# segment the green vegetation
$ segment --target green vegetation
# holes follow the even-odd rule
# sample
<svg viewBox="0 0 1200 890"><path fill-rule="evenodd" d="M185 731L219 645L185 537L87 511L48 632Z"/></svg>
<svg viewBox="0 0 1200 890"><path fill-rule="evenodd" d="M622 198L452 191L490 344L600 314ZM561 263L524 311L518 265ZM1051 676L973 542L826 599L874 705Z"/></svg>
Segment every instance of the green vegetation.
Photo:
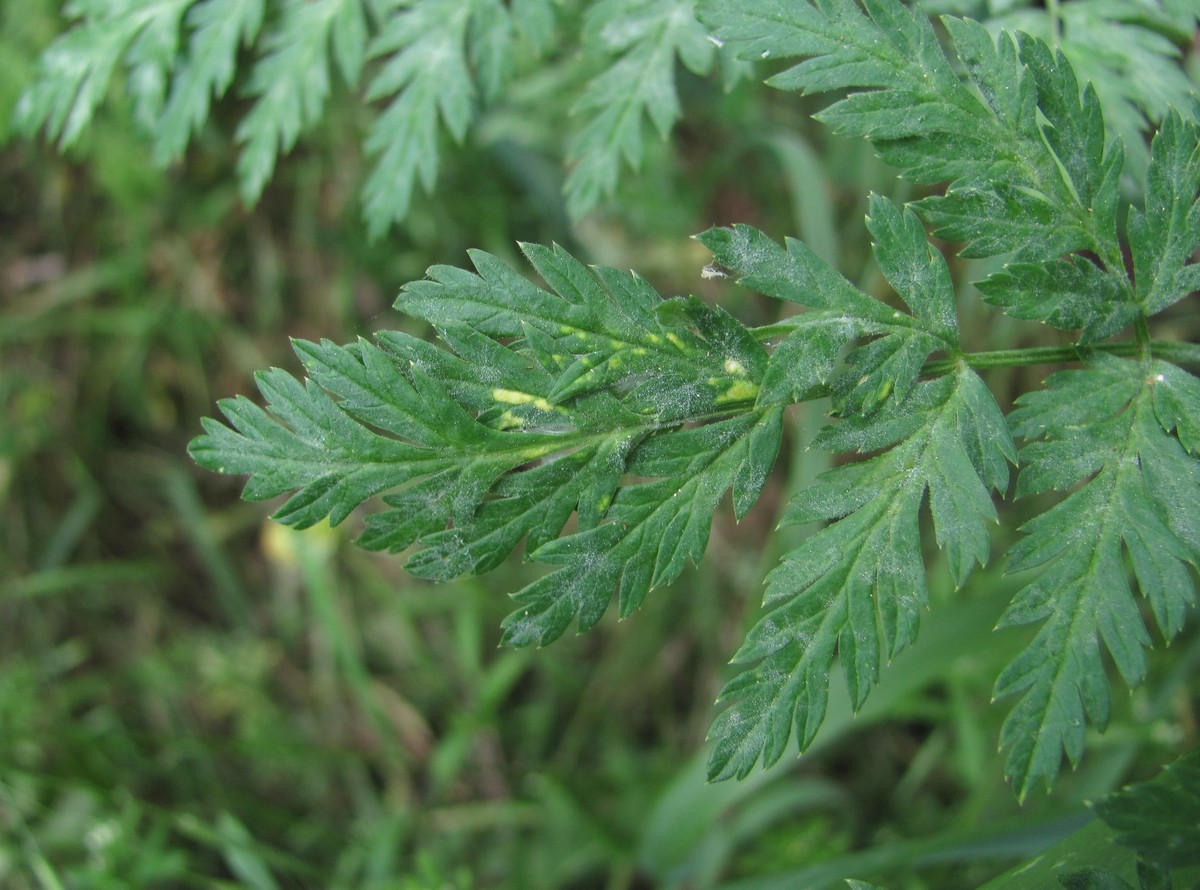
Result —
<svg viewBox="0 0 1200 890"><path fill-rule="evenodd" d="M849 2L445 0L81 0L66 7L3 0L5 181L0 459L0 883L17 887L790 887L803 886L1186 887L1197 881L1196 568L1200 558L1199 306L1200 152L1189 56L1198 10L1185 2L1071 2L1039 8ZM573 626L591 633L537 650Z"/></svg>

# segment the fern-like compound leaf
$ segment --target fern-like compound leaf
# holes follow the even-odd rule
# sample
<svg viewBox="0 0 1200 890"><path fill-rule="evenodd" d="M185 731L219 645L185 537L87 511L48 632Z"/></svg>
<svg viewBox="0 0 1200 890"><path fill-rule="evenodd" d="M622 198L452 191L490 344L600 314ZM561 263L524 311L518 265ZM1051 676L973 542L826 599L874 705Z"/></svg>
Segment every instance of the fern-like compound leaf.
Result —
<svg viewBox="0 0 1200 890"><path fill-rule="evenodd" d="M278 155L291 151L301 133L319 121L331 91L330 52L331 44L342 75L349 84L357 84L367 40L362 0L291 0L284 6L277 26L268 33L264 43L265 55L257 61L250 75L248 90L255 103L238 127L237 138L242 147L237 166L243 200L248 204L256 203L273 172Z"/></svg>
<svg viewBox="0 0 1200 890"><path fill-rule="evenodd" d="M581 216L614 191L622 161L637 169L643 156L643 115L648 116L664 139L681 113L675 80L676 59L699 75L711 70L715 51L705 28L694 18L695 0L601 0L588 10L584 33L586 45L601 45L617 58L601 73L592 79L576 110L584 122L568 143L567 161L573 165L565 185L568 207L575 217Z"/></svg>
<svg viewBox="0 0 1200 890"><path fill-rule="evenodd" d="M946 550L956 584L962 585L974 565L988 559L988 539L983 520L996 518L989 492L1007 487L1008 464L1017 458L1001 413L979 377L963 366L956 374L929 381L919 380L922 364L935 350L958 354L953 295L944 258L930 247L914 214L873 197L869 220L878 264L912 314L903 313L858 291L801 244L789 241L785 250L748 227L712 231L699 237L740 282L814 308L802 314L770 357L758 404L830 393L843 420L823 430L812 444L829 450L884 453L830 472L790 503L783 523L829 522L784 559L768 580L767 602L779 604L753 628L734 660L760 663L731 681L720 696L733 704L713 724L710 778L744 777L760 759L768 766L780 758L794 732L802 749L811 743L825 715L830 669L839 655L856 710L864 702L884 663L914 640L927 590L919 534L920 507L928 500L938 543ZM842 353L856 341L860 344L841 363Z"/></svg>
<svg viewBox="0 0 1200 890"><path fill-rule="evenodd" d="M1102 115L1093 91L1080 90L1069 64L1040 41L1002 33L996 38L974 21L943 17L953 52L949 57L923 13L890 0L779 3L710 1L700 3L700 16L747 58L804 58L767 82L776 87L810 92L851 91L817 116L838 131L871 139L887 160L918 182L951 181L944 194L915 203L939 236L966 244L964 255L983 256L1015 252L1019 261L1044 262L1074 251L1090 250L1113 270L1121 268L1116 226L1117 187L1123 156L1119 149L1107 146Z"/></svg>
<svg viewBox="0 0 1200 890"><path fill-rule="evenodd" d="M1020 318L1036 319L1062 329L1080 329L1080 345L1091 345L1115 334L1140 317L1152 316L1200 287L1200 266L1190 261L1200 241L1200 203L1196 200L1200 184L1200 130L1173 114L1168 116L1152 143L1144 209L1132 208L1129 220L1129 245L1134 271L1132 285L1121 269L1116 275L1083 255L1041 263L1013 262L978 285L988 300Z"/></svg>
<svg viewBox="0 0 1200 890"><path fill-rule="evenodd" d="M749 226L710 230L697 238L713 251L719 263L735 272L740 283L772 296L814 308L783 323L793 329L776 348L766 368L758 403L790 402L810 398L825 389L832 395L836 412L843 415L872 412L888 399L902 400L914 386L924 361L934 352L956 353L958 346L953 290L944 260L926 241L923 229L912 211L899 211L885 199L874 196L867 225L875 239L875 255L881 269L912 313L903 313L860 292L801 243L790 240L784 249ZM838 357L847 346L862 340L868 341L852 354L846 367L835 373Z"/></svg>
<svg viewBox="0 0 1200 890"><path fill-rule="evenodd" d="M476 92L469 54L474 51L490 93L498 89L508 68L506 49L513 29L507 11L499 0L430 0L393 11L370 46L370 54L383 62L380 70L371 83L366 96L371 101L392 97L374 123L365 145L368 153L375 157L375 164L364 187L365 212L371 237L376 237L407 214L418 181L427 191L433 188L438 170L440 123L459 141L463 139L473 117Z"/></svg>
<svg viewBox="0 0 1200 890"><path fill-rule="evenodd" d="M989 490L1005 487L1008 461L1015 458L998 407L976 374L964 368L958 374L918 384L906 399L890 402L872 418L845 420L822 433L819 445L836 449L888 449L879 456L829 472L792 501L784 518L784 523L830 522L790 553L768 578L767 602L776 606L752 629L734 661L759 663L727 684L720 699L733 701L713 725L709 778L745 777L760 759L768 766L781 758L793 733L802 749L812 742L826 712L830 670L838 655L855 708L862 706L884 663L913 641L927 596L919 530L920 505L927 499L939 543L947 551L956 583L962 584L974 563L986 561L989 541L983 520L996 517Z"/></svg>
<svg viewBox="0 0 1200 890"><path fill-rule="evenodd" d="M1082 345L1104 340L1194 292L1199 281L1192 256L1199 242L1197 128L1177 114L1168 114L1150 149L1144 210L1131 211L1127 235L1134 275L1127 273L1116 221L1124 152L1109 140L1095 89L1081 85L1065 56L1029 35L990 34L977 23L943 16L948 42L939 41L924 14L889 0L820 0L794 3L714 2L701 3L700 16L746 57L802 59L769 82L784 89L849 92L819 116L837 130L871 139L886 159L920 182L950 181L944 192L914 205L940 236L966 244L966 255L1011 254L1011 263L979 285L986 298L1016 315L1079 331ZM1038 781L1052 782L1064 753L1077 762L1087 720L1102 727L1108 718L1108 691L1100 641L1129 685L1141 680L1148 637L1126 579L1126 558L1165 638L1176 635L1195 596L1200 490L1195 445L1196 380L1175 366L1147 358L1133 363L1096 355L1088 371L1052 377L1047 391L1026 397L1011 418L1012 430L1026 439L1018 494L1079 487L1060 504L1026 526L1027 536L1014 550L1013 570L1040 568L1042 574L1018 595L1004 619L1009 625L1045 621L1034 642L998 679L997 695L1022 694L1001 735L1009 751L1007 770L1021 797ZM850 432L875 419L880 429L859 434L859 450L891 449L865 463L836 471L831 481L799 498L824 498L841 512L794 511L797 520L837 519L772 576L772 591L792 599L754 631L739 657L763 662L731 683L724 696L739 700L719 720L712 770L716 776L745 774L761 755L767 763L779 756L793 729L804 745L824 712L828 663L838 651L857 705L880 662L914 625L915 607L892 593L896 574L912 592L918 562L892 557L886 575L859 550L866 543L893 551L916 539L914 518L926 485L934 517L983 515L937 495L920 474L898 476L915 488L889 487L878 475L914 468L904 446L930 408L894 417L889 402L873 417L870 399L844 399L847 388L870 382L873 363L914 399L928 384L914 381L927 352L916 340L883 335L882 319L832 311L838 306L804 299L808 291L838 292L818 280L804 249L788 245L786 262L758 244L746 275L811 306L772 356L759 398L805 397L828 391ZM957 581L978 541L949 550ZM965 424L977 472L988 463L971 424ZM868 342L847 356L851 371L835 377L841 351L861 336ZM1003 483L995 472L975 484L984 492ZM899 244L905 237L891 227L879 243ZM907 293L936 293L929 281ZM918 320L922 312L897 285Z"/></svg>
<svg viewBox="0 0 1200 890"><path fill-rule="evenodd" d="M162 108L168 78L175 63L181 20L193 0L80 0L69 7L68 13L80 19L78 25L57 38L40 58L37 81L21 96L14 114L17 127L31 135L44 127L47 136L65 149L77 141L107 94L110 82L122 61L128 67L129 87L135 103L135 114L139 123L149 128Z"/></svg>
<svg viewBox="0 0 1200 890"><path fill-rule="evenodd" d="M505 623L505 640L514 645L550 642L576 620L582 631L600 619L616 591L622 617L638 607L650 589L669 583L704 553L714 512L729 489L738 519L753 505L775 460L782 433L782 405L754 406L768 354L749 332L727 315L694 299L664 300L639 278L610 269L586 267L562 250L526 244L525 252L550 289L540 289L486 253L473 254L478 273L436 266L427 280L406 286L397 306L436 325L448 349L395 331L350 346L296 342L307 382L278 369L258 375L265 409L241 398L220 403L228 425L208 420L191 453L206 468L250 476L243 496L258 500L292 492L275 518L302 528L327 517L336 524L373 496L384 494L385 509L370 516L361 543L373 549L414 550L407 567L419 577L440 581L493 568L524 542L527 557L557 568L515 595L521 608ZM573 514L578 529L561 536Z"/></svg>
<svg viewBox="0 0 1200 890"><path fill-rule="evenodd" d="M1104 652L1130 686L1142 679L1149 636L1131 589L1134 581L1163 637L1176 636L1194 602L1200 535L1200 380L1160 358L1192 352L1148 339L1146 321L1200 286L1193 255L1200 243L1200 135L1185 115L1167 115L1147 155L1145 203L1117 227L1124 150L1109 137L1096 90L1079 82L1066 56L1037 39L946 17L940 34L919 10L888 0L604 0L588 9L585 29L613 60L581 100L567 195L577 215L611 191L620 165L640 160L644 116L664 135L678 118L675 60L700 73L726 41L746 59L797 59L772 85L840 96L820 117L839 131L866 138L915 181L949 185L903 210L873 196L868 219L877 264L893 293L866 295L799 242L778 243L746 225L697 236L741 285L796 305L796 314L754 332L693 296L664 299L636 274L586 266L558 247L521 245L539 283L483 252L471 253L474 271L439 265L402 290L395 306L438 332L440 345L395 331L353 344L295 343L307 380L274 369L259 376L265 408L241 398L220 403L228 423L209 421L191 451L205 467L249 476L247 498L287 497L275 516L301 527L371 506L361 544L407 554L410 572L435 582L490 570L518 549L549 570L515 596L519 608L503 623L506 643L540 645L601 620L615 594L621 617L704 554L715 510L729 491L737 519L752 507L778 453L787 404L828 397L834 420L813 439L815 447L867 456L825 474L787 506L784 523L822 525L768 576L768 612L735 655L747 669L724 688L709 767L712 778L740 776L779 759L793 737L807 747L825 716L832 665L839 660L855 709L864 704L885 662L913 642L927 597L920 525L926 515L956 586L990 555L986 525L1018 455L1009 432L1024 438L1018 496L1069 493L1024 528L1011 568L1040 572L1012 601L1005 624L1040 624L1035 640L999 677L995 693L1019 698L1001 733L1017 794L1053 780L1063 755L1076 762L1087 722L1103 727L1109 711ZM279 152L318 114L329 92L328 48L351 85L368 56L378 62L368 97L388 101L368 140L377 165L367 196L372 232L380 234L436 176L439 129L464 139L478 98L492 98L511 74L513 40L544 46L555 17L551 0L378 0L369 6L379 34L367 44L362 0L286 2L249 85L257 100L243 131L252 198ZM1024 397L1007 422L972 366L1011 361L1011 355L962 353L954 289L944 258L927 241L922 220L973 256L1010 255L979 289L1011 315L1077 331L1086 370L1052 375L1044 391ZM193 109L225 88L228 52L256 26L255 16L221 27L209 18L224 0L205 0L188 19L197 73L177 78ZM153 108L155 41L124 32L113 59L145 66L145 108ZM1132 325L1135 344L1101 343ZM183 137L195 122L179 111Z"/></svg>
<svg viewBox="0 0 1200 890"><path fill-rule="evenodd" d="M608 388L626 409L662 423L754 399L767 361L767 351L728 314L692 298L664 301L637 275L604 268L589 269L561 249L522 244L529 261L551 288L548 292L534 285L494 258L481 252L471 252L478 274L446 266L433 267L427 280L406 285L396 303L398 309L437 325L462 324L494 337L526 337L531 352L556 380L545 396L552 404Z"/></svg>
<svg viewBox="0 0 1200 890"><path fill-rule="evenodd" d="M208 118L212 98L223 96L233 80L238 49L253 43L262 25L264 14L264 0L203 0L188 11L186 23L191 30L186 58L175 71L162 115L155 129L155 158L161 164L181 157L192 135Z"/></svg>
<svg viewBox="0 0 1200 890"><path fill-rule="evenodd" d="M1121 141L1129 153L1130 163L1126 172L1142 181L1148 161L1145 135L1174 111L1197 123L1194 88L1180 63L1183 48L1190 44L1200 10L1194 3L1153 0L1075 0L1050 14L1046 10L1026 7L988 21L989 28L1024 32L1054 45L1065 55L1081 81L1093 84L1100 101L1109 132Z"/></svg>
<svg viewBox="0 0 1200 890"><path fill-rule="evenodd" d="M1022 694L1002 729L1002 744L1009 748L1006 770L1022 798L1039 782L1052 783L1064 753L1073 765L1081 756L1086 722L1104 728L1109 716L1109 694L1101 642L1127 684L1136 686L1145 673L1144 650L1150 641L1127 578L1125 554L1165 640L1177 634L1197 595L1191 571L1200 563L1200 468L1192 432L1178 436L1181 414L1200 408L1200 381L1170 364L1151 360L1131 361L1095 354L1088 369L1052 374L1045 390L1023 396L1009 420L1015 434L1029 440L1022 450L1018 496L1075 488L1062 502L1022 527L1027 536L1012 549L1010 572L1041 568L1039 576L1017 594L1001 622L1009 626L1044 622L1032 643L999 675L996 696Z"/></svg>

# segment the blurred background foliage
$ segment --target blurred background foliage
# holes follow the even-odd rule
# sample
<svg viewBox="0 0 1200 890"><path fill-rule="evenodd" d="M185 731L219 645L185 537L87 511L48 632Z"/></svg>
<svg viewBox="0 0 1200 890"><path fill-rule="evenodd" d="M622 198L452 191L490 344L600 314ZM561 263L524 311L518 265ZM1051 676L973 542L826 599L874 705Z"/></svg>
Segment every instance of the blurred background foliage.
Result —
<svg viewBox="0 0 1200 890"><path fill-rule="evenodd" d="M720 519L704 566L652 598L636 617L538 651L498 650L498 624L530 569L514 563L483 579L437 587L405 577L397 560L353 548L353 527L296 532L267 521L268 507L240 503L237 483L195 471L184 449L217 398L252 390L252 371L275 364L298 371L288 337L347 339L407 323L388 307L397 288L435 263L464 264L469 246L516 259L516 241L558 241L590 261L637 269L665 293L700 293L752 324L773 322L777 308L699 274L708 256L689 236L714 224L749 222L777 236L797 233L859 283L879 289L861 224L868 192L910 196L863 144L840 142L810 121L808 100L678 72L684 118L668 141L648 134L643 162L594 213L572 223L562 197L562 122L575 99L552 51L541 76L487 110L462 145L445 145L436 193L418 196L403 224L378 241L368 239L357 196L364 173L358 103L336 92L324 119L284 161L254 209L240 203L231 134L246 106L235 85L179 163L159 170L118 89L66 156L10 132L11 112L43 49L65 25L55 0L0 0L0 810L0 886L14 888L242 887L247 888L742 888L835 886L847 875L910 888L976 886L1081 825L1088 815L1080 803L1150 774L1196 741L1200 640L1195 627L1152 660L1152 677L1131 696L1118 696L1109 732L1092 740L1083 766L1021 809L1004 783L995 741L1005 709L990 706L991 679L1026 640L1021 631L990 631L1017 583L994 565L956 593L931 549L933 601L918 643L898 658L856 718L835 684L826 726L810 754L741 783L703 784L703 741L728 658L756 613L763 573L799 531L772 535L776 507L828 460L806 450L822 406L797 410L786 455L762 502L741 525ZM966 282L979 270L957 259L965 340L972 349L1032 345L1048 332L985 311ZM1200 318L1194 297L1174 312L1175 337L1195 340ZM1014 380L991 377L1002 402Z"/></svg>

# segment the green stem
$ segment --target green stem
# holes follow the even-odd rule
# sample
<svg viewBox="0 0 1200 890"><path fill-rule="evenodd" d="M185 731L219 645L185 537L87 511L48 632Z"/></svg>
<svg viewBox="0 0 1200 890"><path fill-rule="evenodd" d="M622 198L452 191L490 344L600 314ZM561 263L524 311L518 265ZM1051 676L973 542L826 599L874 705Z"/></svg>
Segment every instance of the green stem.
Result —
<svg viewBox="0 0 1200 890"><path fill-rule="evenodd" d="M761 343L781 336L785 336L791 333L795 329L796 324L783 321L777 323L750 328L751 334ZM792 320L798 319L801 316L795 316Z"/></svg>
<svg viewBox="0 0 1200 890"><path fill-rule="evenodd" d="M963 362L977 370L1079 361L1082 351L1090 350L1125 357L1157 358L1185 366L1200 367L1200 345L1183 342L1150 339L1144 319L1139 319L1140 323L1135 322L1135 340L1104 343L1088 347L1078 347L1074 345L965 353L961 356L928 362L923 370L928 374L946 373ZM750 331L760 343L791 333L795 328L795 324L785 321L754 328Z"/></svg>
<svg viewBox="0 0 1200 890"><path fill-rule="evenodd" d="M1145 316L1140 313L1134 318L1134 330L1135 342L1139 345L1140 349L1139 355L1145 358L1149 358L1152 354L1152 350L1148 327Z"/></svg>
<svg viewBox="0 0 1200 890"><path fill-rule="evenodd" d="M1130 341L1100 344L1085 348L1074 346L1046 347L966 353L959 358L940 359L926 363L922 372L935 375L948 372L963 362L975 370L1080 361L1081 353L1089 350L1124 357L1150 357L1167 360L1179 365L1200 366L1200 345L1173 341L1151 340L1147 338L1144 342Z"/></svg>

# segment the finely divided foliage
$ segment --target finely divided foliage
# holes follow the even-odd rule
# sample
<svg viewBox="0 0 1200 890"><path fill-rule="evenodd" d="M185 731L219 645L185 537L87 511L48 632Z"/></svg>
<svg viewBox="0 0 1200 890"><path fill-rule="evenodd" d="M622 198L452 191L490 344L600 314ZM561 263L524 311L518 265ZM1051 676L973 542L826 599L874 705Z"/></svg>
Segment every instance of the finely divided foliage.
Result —
<svg viewBox="0 0 1200 890"><path fill-rule="evenodd" d="M1127 273L1116 223L1123 150L1108 138L1092 86L1079 87L1065 57L1025 34L992 36L973 21L942 18L953 52L945 52L926 18L886 1L829 3L706 3L700 14L745 55L804 59L768 82L783 89L851 91L820 115L833 128L871 140L886 158L918 182L950 181L943 194L913 204L940 237L965 243L966 256L1011 255L1004 270L978 285L987 300L1020 317L1080 331L1080 344L1096 344L1131 325L1140 350L1132 362L1084 352L1085 370L1054 375L1045 391L1027 395L1008 420L1013 433L1024 439L1017 497L1073 487L1069 497L1029 524L1011 556L1011 571L1040 568L1042 573L1017 595L1003 623L1045 622L1034 642L999 676L996 695L1022 694L1002 731L1009 773L1020 796L1056 775L1063 752L1074 763L1081 754L1086 719L1103 728L1108 716L1109 697L1100 641L1130 685L1143 678L1148 637L1126 577L1125 555L1165 639L1177 634L1196 594L1193 570L1200 561L1200 471L1195 426L1200 410L1200 380L1154 357L1146 319L1195 290L1197 267L1189 261L1200 242L1200 154L1196 127L1171 111L1151 145L1144 210L1130 211L1128 244L1134 275ZM834 472L825 485L800 494L785 518L837 520L788 557L769 581L768 599L801 593L752 633L739 658L765 658L749 679L738 678L724 694L742 699L717 722L714 774L745 774L760 750L768 763L782 752L792 701L799 705L791 722L804 745L824 708L825 667L836 643L856 706L877 669L879 642L887 655L905 641L924 587L908 579L900 596L892 578L913 571L893 555L886 577L848 543L857 540L912 551L915 535L899 526L883 536L882 522L915 510L921 483L914 495L877 480L884 468L898 475L919 466L922 455L906 453L936 419L930 417L901 447L893 435L863 436L861 451L893 446L881 456ZM1007 435L994 429L975 441L971 464L987 485L1003 490ZM926 483L939 542L948 549L957 583L970 565L956 557L933 481ZM859 426L886 428L887 405L874 416L850 416L820 436L834 442ZM826 367L837 348L822 342L816 349L792 348L788 360L809 353ZM990 410L954 411L951 396L940 410L977 418L967 437L985 428ZM854 631L853 583L874 591ZM896 414L912 425L923 412L913 394L914 410ZM944 449L954 440L952 426L935 434ZM907 507L878 504L890 493ZM852 366L870 347L849 354ZM950 515L971 516L958 504ZM821 333L819 316L807 325Z"/></svg>
<svg viewBox="0 0 1200 890"><path fill-rule="evenodd" d="M21 98L15 121L28 134L42 129L64 149L78 141L123 69L137 121L153 139L156 162L177 162L209 114L211 103L232 90L241 52L254 57L234 91L252 100L236 131L240 191L246 204L256 203L274 172L277 158L292 150L301 136L322 120L338 81L373 107L362 146L372 165L363 187L363 211L371 237L378 237L408 215L418 183L427 193L435 187L443 130L461 144L483 109L501 101L522 60L557 51L563 3L554 0L74 0L64 11L78 22L44 52L37 82ZM718 52L694 14L694 0L604 0L587 7L578 50L569 50L565 90L586 76L588 86L571 110L563 152L570 169L563 184L569 210L578 217L614 192L622 163L637 169L644 154L646 116L664 139L681 114L675 81L677 60L698 75L710 72Z"/></svg>
<svg viewBox="0 0 1200 890"><path fill-rule="evenodd" d="M241 398L221 404L235 430L211 421L191 451L204 466L251 476L245 496L260 499L295 490L276 518L303 528L327 516L338 523L363 501L386 490L388 509L369 518L363 545L396 551L419 545L407 566L418 576L442 581L493 568L523 542L529 558L559 567L515 596L522 607L506 621L505 640L515 645L550 642L576 620L582 630L599 621L616 589L622 616L634 611L650 589L668 583L705 551L713 512L730 487L739 517L753 504L774 462L782 433L782 405L754 405L768 353L737 321L693 298L663 301L641 278L609 269L589 269L559 249L527 245L524 252L551 290L537 288L486 253L473 254L478 275L445 266L431 269L429 280L406 286L397 306L436 325L448 350L393 331L351 347L300 342L295 345L310 380L306 386L279 369L258 378L270 414ZM579 530L559 537L574 512Z"/></svg>
<svg viewBox="0 0 1200 890"><path fill-rule="evenodd" d="M1200 563L1200 444L1193 431L1177 428L1182 413L1194 424L1200 410L1200 381L1170 364L1149 359L1127 361L1098 354L1089 358L1087 369L1052 374L1045 390L1025 395L1009 418L1014 433L1029 442L1022 450L1018 497L1053 490L1073 490L1069 496L1022 528L1026 535L1010 552L1010 571L1040 569L1038 577L1016 595L1001 624L1044 622L1033 642L1000 674L996 695L1023 694L1002 729L1002 741L1010 750L1008 766L1024 791L1037 779L1052 780L1063 750L1074 764L1082 753L1085 718L1103 729L1109 715L1109 695L1098 640L1102 641L1124 680L1132 686L1141 681L1146 669L1144 649L1150 641L1131 592L1122 550L1128 553L1136 581L1165 640L1178 633L1196 592L1188 567Z"/></svg>
<svg viewBox="0 0 1200 890"><path fill-rule="evenodd" d="M122 60L129 68L130 92L135 98L138 116L144 123L156 117L164 104L168 71L176 58L180 23L192 0L80 0L70 6L69 13L83 20L81 25L58 38L41 58L41 77L21 98L15 112L17 123L31 132L44 125L49 136L65 147L79 139L107 94L111 78Z"/></svg>
<svg viewBox="0 0 1200 890"><path fill-rule="evenodd" d="M805 398L825 386L842 421L823 430L812 445L830 450L883 453L827 473L788 505L783 524L830 523L789 554L768 579L767 602L776 606L750 633L733 661L762 663L733 680L720 695L735 702L716 722L710 771L714 778L746 775L760 757L769 765L782 755L794 728L802 747L811 743L825 714L830 666L838 653L856 709L864 702L882 664L915 639L920 611L927 603L918 518L927 494L938 543L947 551L955 583L961 586L975 564L986 561L989 543L983 521L997 517L989 493L1007 489L1009 463L1017 457L999 408L976 373L960 363L953 373L931 380L918 380L924 362L933 351L959 354L951 281L943 258L929 247L916 216L875 197L868 225L876 240L876 261L912 314L897 311L858 292L799 243L791 242L787 254L753 230L741 227L700 236L723 264L739 273L757 270L743 280L779 297L812 306L773 354L767 370L789 384L765 388L760 400ZM846 346L865 337L874 338L848 355L848 367L835 372L836 359ZM779 277L775 283L762 279L764 268Z"/></svg>
<svg viewBox="0 0 1200 890"><path fill-rule="evenodd" d="M622 617L704 554L714 513L728 491L739 520L752 507L777 457L788 404L827 398L832 418L812 444L854 458L820 478L785 507L784 524L819 524L767 577L767 612L733 658L746 669L726 686L712 736L711 777L740 776L812 741L826 712L830 673L839 660L855 708L862 705L888 660L914 641L928 597L921 546L924 516L958 587L990 556L988 526L1017 466L1015 496L1040 509L1008 556L1010 570L1030 573L1001 623L1037 626L1033 640L998 677L995 694L1017 700L1002 730L1008 774L1021 797L1081 756L1087 722L1102 728L1110 715L1106 657L1130 686L1146 674L1147 614L1167 641L1179 633L1196 599L1195 572L1200 560L1200 381L1168 358L1197 364L1196 347L1151 340L1150 319L1200 288L1200 148L1191 110L1081 84L1066 56L1038 38L947 16L936 23L893 0L603 0L585 15L583 69L599 73L577 103L566 196L578 214L612 191L620 166L641 160L644 116L664 135L679 116L675 62L704 74L720 59L792 60L767 82L779 89L839 95L819 118L839 132L867 139L910 180L944 188L901 209L875 196L867 222L878 266L894 292L884 300L860 291L800 242L778 242L747 225L707 231L698 238L741 285L794 306L784 322L755 331L693 297L664 299L636 274L585 265L557 247L522 246L540 286L486 253L472 253L473 272L441 265L402 290L396 307L436 328L440 345L392 331L351 345L296 342L306 381L277 368L258 375L266 408L240 397L220 403L227 422L207 421L191 452L204 467L247 476L246 498L289 496L275 516L297 527L344 520L370 501L362 545L406 554L413 574L438 581L491 570L516 550L550 569L518 594L503 635L510 645L541 644L597 623L615 596ZM371 231L382 234L436 178L440 129L462 141L483 105L498 99L519 65L514 45L549 51L560 5L548 0L120 0L79 0L68 9L81 22L46 52L42 77L18 108L20 122L66 144L78 139L123 64L138 117L153 133L160 160L178 158L215 100L235 84L238 53L257 47L243 90L252 104L238 131L242 193L254 201L283 153L321 117L337 78L380 105L365 144L375 165L365 203ZM1005 417L980 375L996 358L961 349L954 288L944 257L926 241L925 226L969 256L1007 259L977 287L990 306L1073 333L1081 368L1056 373ZM1161 34L1192 28L1195 10L1145 2ZM1143 183L1143 206L1122 210L1121 180ZM1123 148L1134 111L1153 142ZM1146 52L1163 62L1172 49L1151 39ZM1106 128L1102 103L1126 116ZM1118 3L1095 13L1123 23Z"/></svg>
<svg viewBox="0 0 1200 890"><path fill-rule="evenodd" d="M1057 47L1067 58L1080 80L1094 83L1109 130L1121 140L1129 154L1125 173L1140 181L1144 177L1149 155L1145 135L1150 129L1147 122L1163 120L1173 108L1195 123L1198 108L1192 85L1178 62L1181 48L1192 41L1200 8L1193 0L1168 0L1158 3L1135 0L1075 0L1061 4L1015 8L989 22L989 28L1025 32Z"/></svg>
<svg viewBox="0 0 1200 890"><path fill-rule="evenodd" d="M322 120L333 85L330 56L344 84L357 89L368 56L380 63L365 93L369 101L391 99L373 124L364 146L378 160L366 187L366 215L373 235L406 215L416 181L431 189L437 169L439 119L456 139L462 140L473 112L475 81L467 59L470 53L487 92L494 94L509 65L502 55L514 27L510 9L499 0L436 0L416 4L402 0L148 0L78 0L65 10L80 23L57 40L42 57L40 77L17 108L17 123L30 133L42 127L65 148L78 140L106 94L122 60L127 68L129 89L136 99L138 121L154 136L156 161L166 163L180 158L195 130L207 119L211 101L224 95L234 81L239 49L256 44L261 48L242 90L254 101L237 129L239 178L244 201L255 203L274 171L277 156L292 150L301 134ZM520 6L548 6L549 0L529 0ZM177 51L185 32L187 51Z"/></svg>
<svg viewBox="0 0 1200 890"><path fill-rule="evenodd" d="M648 115L664 140L681 113L675 86L676 58L695 74L707 74L714 64L715 48L706 29L694 18L694 0L600 0L587 11L585 43L602 45L616 56L616 60L590 82L576 109L586 121L569 142L567 156L573 167L565 185L569 208L578 215L588 210L615 189L622 158L637 169L643 154L642 117Z"/></svg>

